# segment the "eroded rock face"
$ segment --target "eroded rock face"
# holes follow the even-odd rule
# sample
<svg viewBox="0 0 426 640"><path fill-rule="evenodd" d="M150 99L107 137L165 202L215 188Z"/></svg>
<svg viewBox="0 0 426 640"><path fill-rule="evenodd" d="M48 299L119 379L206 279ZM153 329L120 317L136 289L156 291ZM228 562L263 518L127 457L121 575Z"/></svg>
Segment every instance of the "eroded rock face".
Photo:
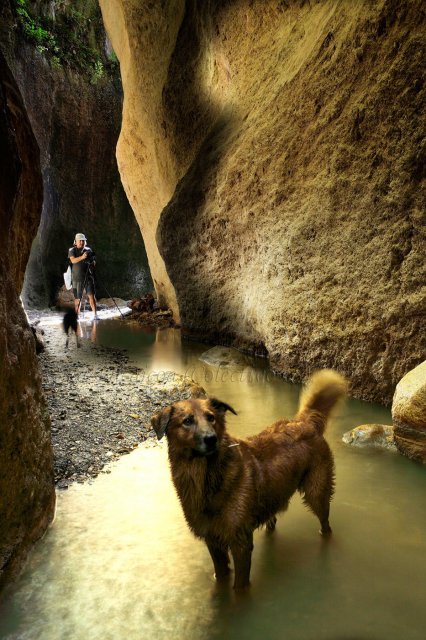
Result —
<svg viewBox="0 0 426 640"><path fill-rule="evenodd" d="M392 418L394 426L395 442L399 451L410 458L426 464L426 360L403 377L396 387L392 407Z"/></svg>
<svg viewBox="0 0 426 640"><path fill-rule="evenodd" d="M173 309L175 319L179 319L179 311L174 290L157 247L155 237L159 215L172 196L178 178L182 176L188 163L180 163L177 155L186 152L181 143L174 138L176 129L173 112L170 119L163 105L163 92L166 88L171 61L185 10L185 0L179 0L166 4L141 2L134 0L128 2L100 0L100 5L107 30L119 60L124 93L122 126L117 148L117 159L122 181L131 205L142 231L151 271L160 305ZM181 107L181 96L175 96L177 109ZM192 100L188 100L188 108L192 111ZM198 136L198 142L204 136L202 131ZM184 117L188 122L189 113ZM191 95L191 83L189 89Z"/></svg>
<svg viewBox="0 0 426 640"><path fill-rule="evenodd" d="M42 308L55 303L59 288L63 285L62 274L66 267L68 253L77 232L84 232L97 254L98 296L120 296L126 299L153 289L142 236L122 186L115 155L115 149L121 124L122 94L118 68L115 75L106 73L94 83L88 76L77 70L51 64L43 53L20 36L11 13L3 9L1 17L9 26L0 33L0 47L4 50L22 95L40 149L44 196L40 226L31 251L22 294L26 307ZM92 12L86 7L80 9L88 12L88 20L95 20L96 3L92 1L85 5L95 5ZM39 11L51 11L57 3L40 3ZM96 42L96 46L101 49L106 45L104 35Z"/></svg>
<svg viewBox="0 0 426 640"><path fill-rule="evenodd" d="M156 289L170 307L178 307L184 329L197 337L269 354L273 368L290 379L301 380L315 368L334 367L350 378L354 396L390 403L397 381L422 359L426 346L421 324L426 304L423 284L425 280L424 149L424 8L421 0L293 2L254 1L212 2L179 1L163 4L130 0L100 0L104 18L120 61L125 95L122 131L118 147L119 167L128 196L143 231Z"/></svg>
<svg viewBox="0 0 426 640"><path fill-rule="evenodd" d="M0 565L0 588L17 572L32 544L42 535L53 516L55 497L53 481L50 423L43 396L36 358L34 337L26 319L19 297L32 239L39 223L42 201L42 180L40 171L39 152L17 86L0 51L0 315Z"/></svg>

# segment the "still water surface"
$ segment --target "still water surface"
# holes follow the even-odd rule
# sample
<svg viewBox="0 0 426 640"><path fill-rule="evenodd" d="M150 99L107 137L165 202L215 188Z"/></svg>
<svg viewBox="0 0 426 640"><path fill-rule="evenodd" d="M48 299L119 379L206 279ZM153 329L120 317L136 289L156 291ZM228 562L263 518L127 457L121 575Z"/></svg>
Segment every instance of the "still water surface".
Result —
<svg viewBox="0 0 426 640"><path fill-rule="evenodd" d="M318 523L295 495L287 513L279 518L276 533L256 532L251 576L252 586L248 594L236 595L230 587L216 587L207 548L189 533L170 480L165 444L143 446L111 467L111 473L99 476L92 484L78 485L58 494L57 517L44 539L37 545L20 579L6 594L0 609L0 638L11 640L206 639L279 640L420 640L426 637L426 470L395 453L352 449L341 442L342 433L355 426L373 422L390 423L390 411L380 406L350 399L330 423L327 436L335 455L337 480L331 515L334 537L326 544L318 534ZM170 330L153 333L114 320L98 323L96 340L103 345L130 349L133 361L148 371L171 370L192 374L206 389L235 407L239 414L228 419L229 430L238 436L251 434L281 416L294 414L300 388L268 374L263 363L230 380L230 372L202 365L198 358L207 346L181 342L179 332Z"/></svg>

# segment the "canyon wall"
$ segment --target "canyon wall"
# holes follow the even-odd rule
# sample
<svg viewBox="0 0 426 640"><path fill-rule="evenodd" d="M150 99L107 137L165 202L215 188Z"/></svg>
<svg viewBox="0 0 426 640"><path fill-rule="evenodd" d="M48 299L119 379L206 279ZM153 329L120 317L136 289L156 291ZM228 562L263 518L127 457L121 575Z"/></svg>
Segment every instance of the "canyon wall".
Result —
<svg viewBox="0 0 426 640"><path fill-rule="evenodd" d="M58 290L63 284L62 274L67 265L67 256L76 232L84 232L97 254L98 296L105 297L109 294L127 299L153 290L142 236L122 186L118 171L115 150L121 124L122 92L118 65L105 34L97 2L54 2L40 0L34 3L23 3L25 14L17 14L4 5L1 14L0 44L19 87L40 149L44 194L41 222L32 248L22 294L25 306L42 308L54 304Z"/></svg>
<svg viewBox="0 0 426 640"><path fill-rule="evenodd" d="M33 543L42 535L53 516L55 500L50 435L50 423L43 395L36 357L34 336L27 322L19 297L32 240L39 224L42 202L42 179L40 170L39 151L18 89L4 58L0 52L0 314L0 559L0 589L19 569Z"/></svg>
<svg viewBox="0 0 426 640"><path fill-rule="evenodd" d="M273 369L291 379L302 380L315 368L334 367L351 378L353 396L390 403L397 381L423 359L426 351L425 312L425 123L424 110L425 8L421 0L358 0L277 0L175 1L164 4L131 0L100 0L104 21L120 62L124 92L123 125L117 151L122 180L142 230L157 292L179 313L184 331L193 337L233 345L269 356Z"/></svg>
<svg viewBox="0 0 426 640"><path fill-rule="evenodd" d="M119 60L124 93L122 126L117 148L117 159L123 185L142 232L155 287L160 304L169 306L173 310L175 319L179 321L179 311L174 288L167 273L155 239L159 214L171 199L178 178L182 176L187 162L182 167L173 152L175 123L169 120L163 106L163 92L166 88L171 59L184 15L185 0L179 0L168 3L124 2L114 0L110 2L101 0L100 4L105 26ZM177 108L181 101L178 96Z"/></svg>

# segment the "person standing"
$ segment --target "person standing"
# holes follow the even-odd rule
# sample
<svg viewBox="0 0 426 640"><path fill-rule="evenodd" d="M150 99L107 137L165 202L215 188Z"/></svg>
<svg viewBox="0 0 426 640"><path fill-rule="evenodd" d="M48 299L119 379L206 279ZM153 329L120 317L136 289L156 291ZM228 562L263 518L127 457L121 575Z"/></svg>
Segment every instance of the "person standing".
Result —
<svg viewBox="0 0 426 640"><path fill-rule="evenodd" d="M75 301L75 310L78 316L80 309L81 301L84 288L88 296L90 305L95 318L97 318L97 314L96 295L94 273L93 272L95 264L95 254L90 247L87 246L87 239L83 233L76 233L73 246L68 250L68 257L72 265L72 284Z"/></svg>

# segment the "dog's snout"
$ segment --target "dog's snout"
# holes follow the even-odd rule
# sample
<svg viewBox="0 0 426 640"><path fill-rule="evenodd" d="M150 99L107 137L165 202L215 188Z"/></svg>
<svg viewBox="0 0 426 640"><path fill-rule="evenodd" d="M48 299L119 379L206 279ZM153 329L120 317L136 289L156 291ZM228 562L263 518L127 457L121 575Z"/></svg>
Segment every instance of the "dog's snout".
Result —
<svg viewBox="0 0 426 640"><path fill-rule="evenodd" d="M204 436L203 441L207 448L211 449L215 447L217 442L217 438L216 434L210 434Z"/></svg>

